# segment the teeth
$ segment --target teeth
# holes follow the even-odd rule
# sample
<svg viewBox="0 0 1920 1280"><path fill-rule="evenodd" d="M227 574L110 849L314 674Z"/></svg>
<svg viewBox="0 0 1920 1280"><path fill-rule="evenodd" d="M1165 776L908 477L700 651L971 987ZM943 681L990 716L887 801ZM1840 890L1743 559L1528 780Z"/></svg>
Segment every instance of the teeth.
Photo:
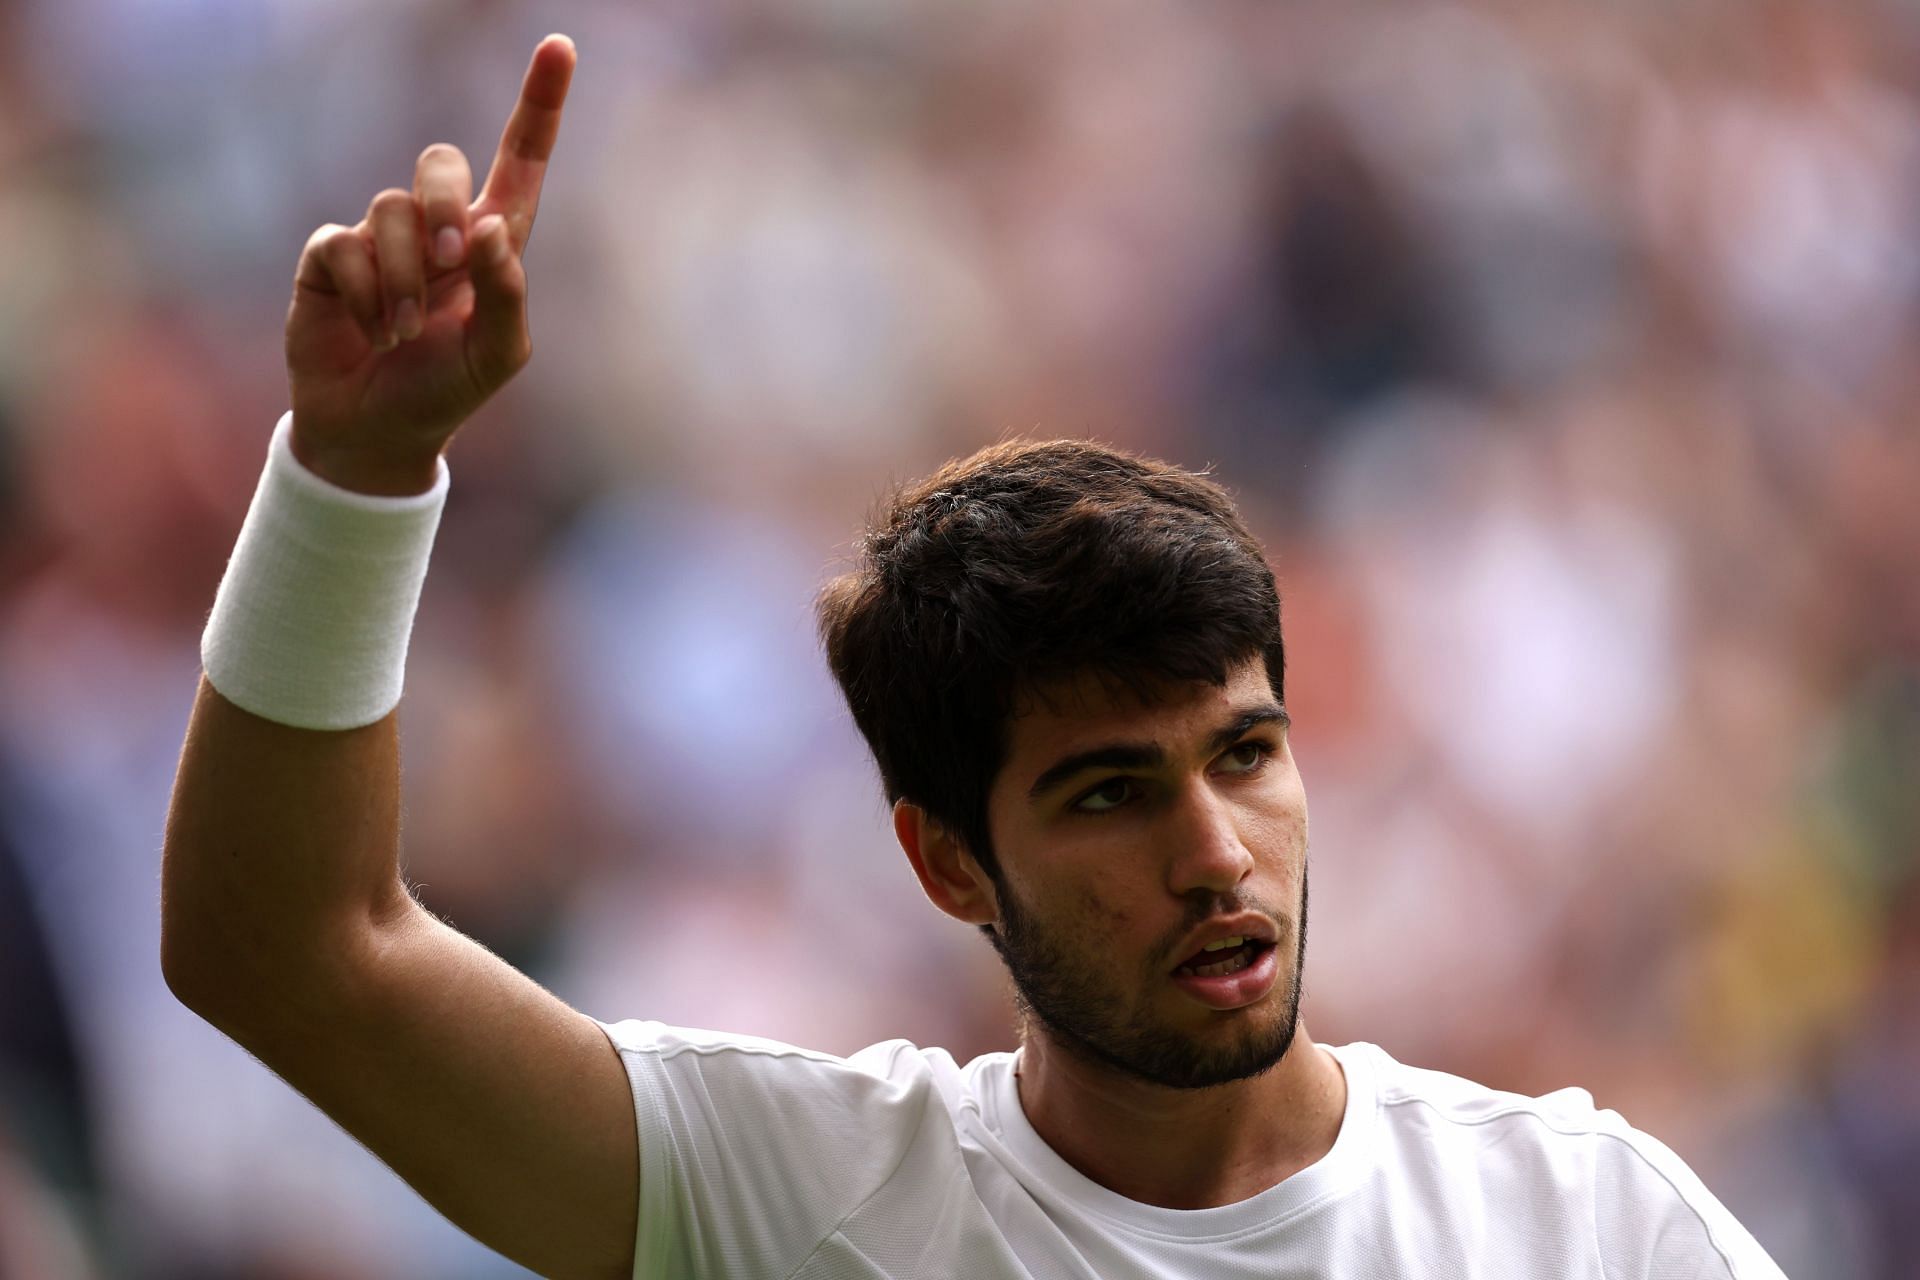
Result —
<svg viewBox="0 0 1920 1280"><path fill-rule="evenodd" d="M1183 967L1177 972L1195 976L1223 976L1248 967L1252 962L1251 953L1243 953L1215 964L1192 967Z"/></svg>
<svg viewBox="0 0 1920 1280"><path fill-rule="evenodd" d="M1223 939L1206 945L1203 950L1210 952L1221 950L1242 945L1247 940L1243 937L1237 936Z"/></svg>

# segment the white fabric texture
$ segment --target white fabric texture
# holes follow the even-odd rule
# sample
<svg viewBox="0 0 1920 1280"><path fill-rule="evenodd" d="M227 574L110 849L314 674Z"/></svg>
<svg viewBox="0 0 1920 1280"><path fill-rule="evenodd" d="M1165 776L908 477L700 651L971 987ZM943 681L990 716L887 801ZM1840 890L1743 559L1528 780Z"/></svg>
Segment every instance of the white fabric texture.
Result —
<svg viewBox="0 0 1920 1280"><path fill-rule="evenodd" d="M635 1278L766 1280L1272 1280L1276 1277L1388 1280L1784 1280L1760 1246L1670 1150L1574 1088L1532 1099L1400 1064L1371 1043L1333 1048L1349 1085L1338 1141L1323 1159L1246 1201L1204 1210L1174 1210L1133 1202L1085 1178L1051 1150L1031 1127L1017 1099L1013 1053L987 1054L962 1067L945 1051L889 1040L844 1059L759 1038L632 1021L601 1025L621 1055L635 1094L641 1173Z"/></svg>
<svg viewBox="0 0 1920 1280"><path fill-rule="evenodd" d="M304 468L291 453L291 411L280 418L269 445L268 458L201 641L204 671L213 687L235 704L266 719L301 728L341 731L374 723L393 710L402 695L405 658L430 553L450 484L449 467L441 458L433 488L421 495L393 497L361 494L334 485Z"/></svg>

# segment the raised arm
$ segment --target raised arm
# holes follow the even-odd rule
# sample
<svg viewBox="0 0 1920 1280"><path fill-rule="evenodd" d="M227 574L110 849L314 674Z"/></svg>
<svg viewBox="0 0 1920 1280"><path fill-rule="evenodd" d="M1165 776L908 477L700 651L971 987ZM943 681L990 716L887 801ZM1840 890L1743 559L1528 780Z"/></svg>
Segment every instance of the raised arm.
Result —
<svg viewBox="0 0 1920 1280"><path fill-rule="evenodd" d="M631 1096L619 1058L595 1024L414 903L398 872L399 750L393 712L360 727L327 729L238 693L262 714L244 710L203 678L183 750L167 826L163 876L163 972L177 996L303 1092L469 1234L545 1276L619 1276L631 1270L639 1174ZM380 192L359 225L316 230L301 256L286 330L293 458L338 488L398 499L434 488L444 447L461 423L530 358L522 261L576 57L570 40L550 36L537 47L483 191L473 200L468 162L455 147L435 145L420 155L412 191Z"/></svg>

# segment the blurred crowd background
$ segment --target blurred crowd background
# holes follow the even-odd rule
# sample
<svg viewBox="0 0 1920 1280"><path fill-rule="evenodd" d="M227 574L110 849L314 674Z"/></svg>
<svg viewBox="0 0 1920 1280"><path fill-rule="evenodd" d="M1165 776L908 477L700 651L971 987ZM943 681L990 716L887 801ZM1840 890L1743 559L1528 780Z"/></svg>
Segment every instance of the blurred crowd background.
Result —
<svg viewBox="0 0 1920 1280"><path fill-rule="evenodd" d="M554 28L575 36L582 59L529 255L534 362L455 442L452 493L415 635L404 711L407 868L426 904L590 1013L754 1032L840 1053L895 1036L971 1054L1013 1047L1007 990L985 942L922 900L812 635L809 605L889 486L1007 435L1090 436L1201 468L1233 488L1268 545L1283 587L1295 748L1312 806L1314 918L1305 983L1311 1032L1532 1094L1576 1083L1679 1151L1795 1278L1914 1280L1920 1260L1920 6L1888 0L1395 3L902 0L418 0L15 0L0 4L0 1276L375 1280L523 1275L452 1230L301 1098L169 997L158 970L158 863L168 791L198 672L198 638L285 395L280 332L299 248L321 222L351 222L435 140L460 144L482 176L534 42Z"/></svg>

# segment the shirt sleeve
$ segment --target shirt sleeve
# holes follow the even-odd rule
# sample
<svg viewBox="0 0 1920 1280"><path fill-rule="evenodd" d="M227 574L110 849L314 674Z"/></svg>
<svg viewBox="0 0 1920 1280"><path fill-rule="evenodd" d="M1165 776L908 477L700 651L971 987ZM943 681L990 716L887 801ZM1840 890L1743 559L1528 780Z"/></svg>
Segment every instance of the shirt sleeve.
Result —
<svg viewBox="0 0 1920 1280"><path fill-rule="evenodd" d="M1749 1232L1673 1151L1651 1135L1632 1128L1613 1111L1598 1112L1609 1123L1600 1132L1601 1144L1596 1163L1595 1231L1606 1245L1602 1252L1622 1266L1618 1274L1656 1280L1786 1280L1783 1272Z"/></svg>
<svg viewBox="0 0 1920 1280"><path fill-rule="evenodd" d="M638 1280L725 1278L782 1280L888 1179L914 1143L952 1134L951 1124L930 1113L945 1112L920 1053L905 1041L884 1042L846 1059L755 1037L686 1029L647 1020L600 1025L621 1055L633 1090L641 1173L633 1276Z"/></svg>

